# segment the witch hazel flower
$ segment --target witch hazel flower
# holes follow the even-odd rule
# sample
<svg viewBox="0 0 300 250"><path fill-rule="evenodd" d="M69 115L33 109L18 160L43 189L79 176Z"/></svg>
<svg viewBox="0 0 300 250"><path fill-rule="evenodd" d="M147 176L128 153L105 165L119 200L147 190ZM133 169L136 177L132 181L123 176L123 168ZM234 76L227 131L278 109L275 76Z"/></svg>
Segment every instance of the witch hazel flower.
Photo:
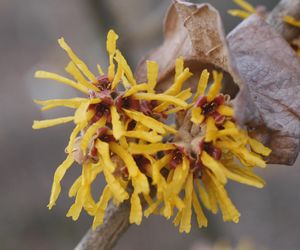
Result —
<svg viewBox="0 0 300 250"><path fill-rule="evenodd" d="M102 223L105 210L109 201L113 200L116 205L130 198L132 206L129 222L139 224L142 217L142 209L139 195L148 196L150 191L147 174L132 154L128 153L128 143L136 142L141 143L159 144L165 135L177 133L175 129L163 123L157 119L159 113L154 110L162 102L167 109L169 106L184 110L188 104L184 101L190 97L183 93L179 93L178 97L165 94L156 94L154 89L158 72L158 65L154 62L148 61L148 83L137 84L132 72L121 52L116 49L117 34L111 30L107 37L107 48L110 64L106 75L98 64L99 77L93 74L82 60L78 58L68 45L63 38L59 39L59 44L67 53L71 60L65 70L75 79L73 80L55 74L43 71L36 72L35 77L51 79L70 86L88 96L84 98L60 99L35 102L43 106L42 111L62 106L75 109L74 115L66 117L40 121L35 121L33 125L34 130L71 122L75 123L75 127L71 134L66 151L68 155L66 160L59 166L55 173L49 205L49 210L54 206L61 190L60 183L66 172L75 161L82 165L82 174L74 183L69 192L69 197L75 197L75 201L66 216L77 220L82 210L86 210L90 215L94 216L94 228ZM91 185L98 174L103 174L107 183L99 200L94 200L91 193ZM134 188L131 194L127 189L129 183ZM180 84L182 76L175 84ZM167 113L158 118L167 117Z"/></svg>
<svg viewBox="0 0 300 250"><path fill-rule="evenodd" d="M191 226L192 210L196 214L199 227L206 227L208 222L204 212L202 206L213 213L217 213L220 207L224 221L232 221L238 223L240 214L228 196L225 186L229 180L260 188L264 187L264 181L253 172L253 167L258 166L264 168L266 164L262 157L270 154L271 150L264 146L259 142L249 137L247 133L236 125L233 117L234 113L233 109L230 105L230 98L220 93L222 78L222 74L215 71L213 73L214 83L208 88L209 72L205 69L201 75L198 87L186 117L189 127L191 136L189 143L180 136L180 131L173 141L168 143L162 148L153 149L152 145L132 145L128 148L132 154L145 153L155 153L164 151L160 158L152 166L153 183L156 187L156 201L145 210L145 217L158 212L168 219L172 217L176 208L177 214L172 222L179 227L180 232L190 232ZM197 133L191 131L198 129Z"/></svg>
<svg viewBox="0 0 300 250"><path fill-rule="evenodd" d="M183 86L192 75L188 67L184 67L184 60L180 57L175 61L174 83L162 93L155 92L159 69L158 64L153 61L147 61L147 82L137 82L127 62L116 46L118 35L111 29L107 36L107 50L109 58L109 66L106 74L98 64L98 72L95 76L87 66L72 50L62 37L58 40L59 44L69 57L70 61L65 70L74 80L47 71L37 71L35 77L40 78L51 79L74 88L87 97L34 101L45 110L60 107L66 107L75 110L72 116L33 122L33 129L40 129L71 122L75 125L66 148L67 158L55 171L48 209L55 205L61 191L61 180L75 162L81 165L82 173L69 189L69 197L76 199L66 215L76 221L83 210L93 217L93 229L102 224L107 206L111 202L117 206L126 201L130 200L131 208L129 219L130 223L141 224L143 214L147 217L154 213L158 213L169 219L178 211L173 223L179 226L180 232L189 232L191 228L191 220L192 210L196 213L199 226L206 227L208 223L202 206L214 213L220 208L224 221L238 222L240 214L228 197L225 187L228 179L260 188L264 186L264 181L252 172L255 166L265 167L265 162L262 157L270 154L270 150L257 141L249 137L247 133L236 125L234 118L234 111L230 104L230 98L220 93L222 85L222 73L213 72L213 83L209 85L210 73L206 70L202 71L196 93L192 94L191 89ZM167 119L179 112L185 113L185 127L176 128L166 123ZM103 175L106 183L99 198L93 197L91 189L98 175ZM188 135L183 139L183 132Z"/></svg>

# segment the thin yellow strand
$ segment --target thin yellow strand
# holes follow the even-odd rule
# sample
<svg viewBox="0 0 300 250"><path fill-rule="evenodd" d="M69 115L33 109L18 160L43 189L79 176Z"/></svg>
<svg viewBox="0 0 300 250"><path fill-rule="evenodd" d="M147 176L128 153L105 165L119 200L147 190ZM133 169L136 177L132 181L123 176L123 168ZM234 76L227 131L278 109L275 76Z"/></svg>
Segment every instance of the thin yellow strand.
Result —
<svg viewBox="0 0 300 250"><path fill-rule="evenodd" d="M147 61L147 75L149 88L150 92L152 92L153 93L157 83L157 80L159 68L158 64L154 61Z"/></svg>
<svg viewBox="0 0 300 250"><path fill-rule="evenodd" d="M203 70L200 77L198 84L198 87L196 93L193 98L193 101L191 102L195 102L200 96L205 94L205 91L207 87L210 74L207 70Z"/></svg>
<svg viewBox="0 0 300 250"><path fill-rule="evenodd" d="M84 93L84 94L88 94L89 92L87 88L81 85L80 85L73 81L67 78L61 76L57 74L45 71L37 71L35 74L35 76L36 78L49 79L59 82L72 87Z"/></svg>
<svg viewBox="0 0 300 250"><path fill-rule="evenodd" d="M85 79L84 77L74 63L75 62L70 62L65 69L67 73L68 73L74 77L74 79L76 79L78 83L82 85L88 89L94 90L95 91L99 91L99 89L94 85Z"/></svg>
<svg viewBox="0 0 300 250"><path fill-rule="evenodd" d="M91 82L97 82L97 80L93 73L89 70L86 64L80 59L77 56L72 50L69 45L65 42L64 38L61 38L57 40L61 48L66 51L66 52L70 58L75 64L82 72Z"/></svg>
<svg viewBox="0 0 300 250"><path fill-rule="evenodd" d="M59 118L53 119L51 119L39 121L34 121L33 125L32 126L33 129L41 129L50 127L58 125L63 124L70 122L74 120L74 116L70 116L66 117Z"/></svg>
<svg viewBox="0 0 300 250"><path fill-rule="evenodd" d="M257 12L256 11L256 9L249 3L244 0L235 0L233 1L243 9L248 12L253 13Z"/></svg>

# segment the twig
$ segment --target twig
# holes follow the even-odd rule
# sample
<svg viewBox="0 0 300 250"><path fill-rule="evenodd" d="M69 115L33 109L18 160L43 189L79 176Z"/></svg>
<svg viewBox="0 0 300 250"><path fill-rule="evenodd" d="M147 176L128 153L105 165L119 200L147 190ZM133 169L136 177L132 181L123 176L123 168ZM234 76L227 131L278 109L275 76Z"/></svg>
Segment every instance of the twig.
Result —
<svg viewBox="0 0 300 250"><path fill-rule="evenodd" d="M126 231L129 226L129 220L130 206L129 202L123 202L118 208L112 205L107 208L107 212L103 224L94 231L91 228L81 240L74 250L108 250L112 248L116 243L124 232Z"/></svg>
<svg viewBox="0 0 300 250"><path fill-rule="evenodd" d="M76 246L75 250L109 250L116 244L119 239L129 226L129 219L130 207L129 202L126 202L117 207L110 206L107 210L106 216L103 225L94 231L90 229L82 239L78 245ZM290 41L299 36L300 34L300 28L294 28L291 26L284 23L282 19L283 16L288 15L292 16L296 18L300 19L300 0L282 0L274 9L269 15L267 20L286 40Z"/></svg>
<svg viewBox="0 0 300 250"><path fill-rule="evenodd" d="M290 42L294 39L300 36L300 29L287 24L283 21L283 17L289 15L287 16L292 16L297 19L300 19L300 0L281 0L279 3L268 16L267 21L270 24L289 42Z"/></svg>

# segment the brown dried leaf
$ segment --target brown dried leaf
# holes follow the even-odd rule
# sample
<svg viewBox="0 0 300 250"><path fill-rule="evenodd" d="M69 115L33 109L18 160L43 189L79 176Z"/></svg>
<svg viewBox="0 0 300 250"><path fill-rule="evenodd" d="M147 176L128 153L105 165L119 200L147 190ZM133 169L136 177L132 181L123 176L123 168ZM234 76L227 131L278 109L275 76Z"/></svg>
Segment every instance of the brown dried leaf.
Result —
<svg viewBox="0 0 300 250"><path fill-rule="evenodd" d="M235 101L236 114L239 121L253 129L252 134L262 140L269 145L273 151L268 161L270 163L285 164L292 165L295 161L299 152L300 146L300 87L299 83L300 77L300 60L284 39L258 16L253 15L242 23L231 32L228 36L229 47L237 64L238 70L248 88L246 89L242 88ZM251 102L255 104L256 109L249 105Z"/></svg>
<svg viewBox="0 0 300 250"><path fill-rule="evenodd" d="M232 67L228 49L225 39L223 28L220 16L217 10L209 4L194 4L181 1L174 1L167 13L164 25L164 41L163 45L146 56L138 65L136 73L136 77L141 81L146 81L146 60L153 60L158 62L160 66L157 89L161 91L167 88L173 79L174 67L175 60L180 56L184 57L186 67L187 65L195 75L190 82L194 87L198 80L199 73L205 68L217 68L230 73L226 75L230 78L233 77L236 83L240 81ZM237 91L237 86L234 85L229 88L233 94ZM230 83L234 83L231 79Z"/></svg>

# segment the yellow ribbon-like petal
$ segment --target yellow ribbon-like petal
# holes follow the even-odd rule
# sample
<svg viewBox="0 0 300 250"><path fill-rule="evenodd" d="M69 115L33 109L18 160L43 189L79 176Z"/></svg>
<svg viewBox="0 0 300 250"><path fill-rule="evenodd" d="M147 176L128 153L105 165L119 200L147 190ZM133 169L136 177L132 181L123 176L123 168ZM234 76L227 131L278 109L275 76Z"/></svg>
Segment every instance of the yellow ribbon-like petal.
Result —
<svg viewBox="0 0 300 250"><path fill-rule="evenodd" d="M217 136L218 130L218 129L215 124L215 120L211 117L208 117L206 120L206 127L205 138L205 142L210 142L215 140Z"/></svg>
<svg viewBox="0 0 300 250"><path fill-rule="evenodd" d="M298 20L291 16L284 16L283 19L285 22L293 26L298 27L300 28L300 20Z"/></svg>
<svg viewBox="0 0 300 250"><path fill-rule="evenodd" d="M224 187L218 180L213 177L213 175L208 172L206 172L206 173L209 178L209 182L215 193L222 212L224 222L225 221L232 221L236 223L238 223L240 215L240 214L228 196L226 191Z"/></svg>
<svg viewBox="0 0 300 250"><path fill-rule="evenodd" d="M174 96L178 94L181 90L184 83L193 75L189 70L187 67L175 80L174 84L167 90L163 93L167 95L172 95Z"/></svg>
<svg viewBox="0 0 300 250"><path fill-rule="evenodd" d="M209 207L205 207L208 209L214 214L216 214L218 211L218 206L217 199L215 191L212 187L211 182L210 184L209 179L206 173L209 171L205 171L204 173L203 171L202 181L204 185L206 191L208 195L207 194L209 201Z"/></svg>
<svg viewBox="0 0 300 250"><path fill-rule="evenodd" d="M74 148L75 142L77 136L83 127L79 124L73 129L73 130L70 136L68 145L66 149L66 152L70 154L70 152L71 154Z"/></svg>
<svg viewBox="0 0 300 250"><path fill-rule="evenodd" d="M113 135L116 140L119 140L124 134L124 127L120 119L120 116L118 112L117 111L115 106L111 106L110 108L112 120Z"/></svg>
<svg viewBox="0 0 300 250"><path fill-rule="evenodd" d="M204 206L209 210L211 210L211 207L209 198L207 193L205 189L200 183L200 181L195 181L199 195L200 198Z"/></svg>
<svg viewBox="0 0 300 250"><path fill-rule="evenodd" d="M125 92L124 97L127 97L137 93L141 91L148 91L149 89L149 88L148 84L144 83L136 85L133 86L129 86L131 87Z"/></svg>
<svg viewBox="0 0 300 250"><path fill-rule="evenodd" d="M123 160L125 164L128 169L129 175L132 177L136 176L139 172L139 169L136 163L131 154L128 153L127 150L126 150L116 143L112 142L110 144L109 142L110 148L110 150L117 155Z"/></svg>
<svg viewBox="0 0 300 250"><path fill-rule="evenodd" d="M205 91L207 87L210 74L207 70L203 70L200 77L198 84L197 90L193 98L193 102L195 102L200 96L205 94Z"/></svg>
<svg viewBox="0 0 300 250"><path fill-rule="evenodd" d="M165 151L174 149L176 147L172 144L156 143L155 143L140 145L142 144L129 143L129 146L128 151L132 154L154 154L160 151Z"/></svg>
<svg viewBox="0 0 300 250"><path fill-rule="evenodd" d="M76 180L72 185L70 189L69 190L68 195L70 198L76 196L77 193L81 186L82 182L82 176L79 176ZM101 166L98 164L94 164L93 166L92 164L91 182L94 181L94 180L97 176L102 170Z"/></svg>
<svg viewBox="0 0 300 250"><path fill-rule="evenodd" d="M204 121L205 117L205 116L201 114L202 111L200 107L194 107L192 110L191 120L194 124L198 125L202 123Z"/></svg>
<svg viewBox="0 0 300 250"><path fill-rule="evenodd" d="M95 146L103 161L103 168L107 170L111 173L113 173L113 170L114 172L116 167L115 165L112 161L109 149L109 144L98 139L96 140Z"/></svg>
<svg viewBox="0 0 300 250"><path fill-rule="evenodd" d="M255 151L255 152L264 156L266 156L270 155L270 154L272 150L267 147L266 147L260 142L256 140L249 137L248 141L253 151Z"/></svg>
<svg viewBox="0 0 300 250"><path fill-rule="evenodd" d="M134 192L131 197L131 207L129 219L130 223L134 223L138 225L140 225L140 224L142 220L142 208L141 204L140 199L137 193Z"/></svg>
<svg viewBox="0 0 300 250"><path fill-rule="evenodd" d="M184 101L173 96L163 94L145 93L138 93L134 94L134 96L136 99L145 100L154 100L161 101L172 104L178 106L183 107L187 107L187 103Z"/></svg>
<svg viewBox="0 0 300 250"><path fill-rule="evenodd" d="M34 100L34 102L40 105L45 106L40 110L44 110L43 111L58 107L63 106L61 107L75 108L73 109L79 108L79 107L81 103L86 101L90 101L91 104L96 104L101 102L101 100L99 99L95 99L77 98L72 98L70 99L61 99L43 100Z"/></svg>
<svg viewBox="0 0 300 250"><path fill-rule="evenodd" d="M222 169L221 165L220 165L221 163L217 161L204 151L202 151L201 156L201 160L206 167L211 170L219 181L224 184L227 182L227 179L225 174Z"/></svg>
<svg viewBox="0 0 300 250"><path fill-rule="evenodd" d="M84 136L82 138L80 145L80 147L83 153L85 153L88 147L91 140L96 133L98 129L104 127L104 126L106 122L106 117L101 117L99 120L91 125L84 134Z"/></svg>
<svg viewBox="0 0 300 250"><path fill-rule="evenodd" d="M153 131L149 132L141 131L128 131L123 134L127 137L140 139L149 142L154 143L161 142L163 138L163 137L159 135L155 132Z"/></svg>
<svg viewBox="0 0 300 250"><path fill-rule="evenodd" d="M156 84L157 84L157 80L159 68L158 64L154 61L147 61L147 75L149 88L150 92L152 92L153 94Z"/></svg>
<svg viewBox="0 0 300 250"><path fill-rule="evenodd" d="M244 0L235 0L233 1L243 9L251 13L255 13L256 11L255 9L251 4Z"/></svg>
<svg viewBox="0 0 300 250"><path fill-rule="evenodd" d="M192 196L192 202L194 210L196 214L198 224L199 228L206 227L207 227L208 223L208 221L203 211L199 202L196 194L194 190L193 189Z"/></svg>
<svg viewBox="0 0 300 250"><path fill-rule="evenodd" d="M129 196L128 194L122 186L118 181L113 175L112 173L104 168L104 175L110 189L115 199L120 203L129 198ZM104 160L104 164L106 164L105 162Z"/></svg>
<svg viewBox="0 0 300 250"><path fill-rule="evenodd" d="M180 57L176 59L175 66L175 79L183 72L184 68L184 58L182 57Z"/></svg>
<svg viewBox="0 0 300 250"><path fill-rule="evenodd" d="M57 199L59 195L61 190L61 186L60 183L64 176L66 172L72 165L74 161L74 160L71 154L69 154L65 161L56 169L54 176L53 184L52 186L49 204L48 203L48 208L50 209L54 206Z"/></svg>
<svg viewBox="0 0 300 250"><path fill-rule="evenodd" d="M109 187L107 185L104 189L99 202L97 205L96 213L95 214L92 227L94 231L99 225L100 225L103 223L105 212L106 209L109 201L112 197L112 192L111 192Z"/></svg>
<svg viewBox="0 0 300 250"><path fill-rule="evenodd" d="M114 90L116 89L119 83L123 76L124 72L122 68L122 67L119 66L112 82L112 86L111 89Z"/></svg>
<svg viewBox="0 0 300 250"><path fill-rule="evenodd" d="M231 9L233 10L229 10L228 13L229 14L232 16L242 18L240 19L245 19L249 17L252 13L249 13L249 12L237 9Z"/></svg>
<svg viewBox="0 0 300 250"><path fill-rule="evenodd" d="M265 182L259 177L253 173L250 169L242 167L237 164L233 162L228 162L227 160L222 166L224 172L227 177L228 178L237 182L259 188L263 188L265 184Z"/></svg>
<svg viewBox="0 0 300 250"><path fill-rule="evenodd" d="M150 190L149 185L147 178L144 174L139 171L136 176L133 176L132 179L132 184L134 188L135 192L139 194L140 193L149 194Z"/></svg>
<svg viewBox="0 0 300 250"><path fill-rule="evenodd" d="M80 84L87 88L95 91L99 91L99 89L94 85L85 79L83 75L82 75L80 71L73 62L70 62L65 69L67 73L68 73L73 76L73 78L77 80L78 84Z"/></svg>
<svg viewBox="0 0 300 250"><path fill-rule="evenodd" d="M184 101L185 101L191 97L192 96L191 89L189 88L187 89L186 89L180 92L179 94L175 95L175 97ZM164 111L169 107L170 103L166 102L164 102L160 104L156 107L154 109L155 112L160 112ZM184 108L188 108L190 106L188 105ZM179 110L182 109L181 107ZM173 108L176 109L178 108Z"/></svg>
<svg viewBox="0 0 300 250"><path fill-rule="evenodd" d="M116 42L118 38L118 36L113 30L109 30L108 35L107 33L107 38L106 47L109 55L109 59L108 76L108 77L111 82L114 78L115 70L115 66L113 60L114 56L116 52Z"/></svg>
<svg viewBox="0 0 300 250"><path fill-rule="evenodd" d="M82 185L78 190L74 204L72 205L68 211L66 216L72 218L72 220L76 221L78 219L83 208L83 203L82 201L85 194L84 193L85 190L82 187L81 189Z"/></svg>
<svg viewBox="0 0 300 250"><path fill-rule="evenodd" d="M163 134L167 133L166 132L164 124L158 121L153 118L143 114L143 113L135 111L127 110L128 109L123 109L125 112L127 116L136 121L141 123L142 124L146 127L152 129L158 133Z"/></svg>
<svg viewBox="0 0 300 250"><path fill-rule="evenodd" d="M187 178L187 181L185 187L185 195L184 202L185 206L182 211L182 216L181 218L179 231L189 233L191 229L191 225L192 207L192 203L193 185L193 175L194 174L190 173Z"/></svg>
<svg viewBox="0 0 300 250"><path fill-rule="evenodd" d="M69 45L65 42L64 38L61 38L57 40L61 48L66 51L66 52L70 58L74 63L82 72L91 82L96 82L97 80L93 73L89 70L86 64L80 59L77 56L72 50Z"/></svg>
<svg viewBox="0 0 300 250"><path fill-rule="evenodd" d="M207 101L210 102L219 94L221 89L222 85L223 74L221 72L213 71L213 74L214 82L211 86L207 94Z"/></svg>
<svg viewBox="0 0 300 250"><path fill-rule="evenodd" d="M44 120L40 121L34 121L33 125L32 126L33 129L41 129L58 125L63 124L70 122L74 120L74 116L67 116L69 117L64 117L53 119Z"/></svg>
<svg viewBox="0 0 300 250"><path fill-rule="evenodd" d="M185 182L189 172L189 163L185 156L184 158L183 156L183 163L175 168L174 173L169 183L168 184L165 194L166 199L167 198L171 198L179 194L179 192L183 189L184 185Z"/></svg>
<svg viewBox="0 0 300 250"><path fill-rule="evenodd" d="M118 63L118 66L122 68L128 80L131 85L136 85L136 81L130 68L126 60L123 56L120 51L117 50L116 53L115 59Z"/></svg>
<svg viewBox="0 0 300 250"><path fill-rule="evenodd" d="M222 115L226 116L231 117L234 115L234 111L233 108L225 105L222 105L218 107L217 112Z"/></svg>
<svg viewBox="0 0 300 250"><path fill-rule="evenodd" d="M84 94L88 94L89 93L87 88L67 78L61 76L57 74L45 71L37 71L36 70L35 75L36 78L49 79L59 82L72 87L84 93Z"/></svg>
<svg viewBox="0 0 300 250"><path fill-rule="evenodd" d="M167 166L167 165L171 159L172 158L172 154L166 154L166 155L157 161L154 162L152 166L153 171L152 172L153 184L158 186L158 191L159 189L159 188L166 185L166 183L164 177L162 176L160 172L163 167Z"/></svg>
<svg viewBox="0 0 300 250"><path fill-rule="evenodd" d="M147 217L147 218L153 213L156 211L161 202L161 200L158 200L156 201L145 210L144 213L145 217Z"/></svg>
<svg viewBox="0 0 300 250"><path fill-rule="evenodd" d="M88 100L84 101L82 101L80 105L75 112L74 119L74 123L77 124L84 123L88 121L88 111L87 111L90 104L90 101Z"/></svg>
<svg viewBox="0 0 300 250"><path fill-rule="evenodd" d="M103 76L104 74L104 72L102 68L98 63L97 65L97 69L100 76Z"/></svg>

